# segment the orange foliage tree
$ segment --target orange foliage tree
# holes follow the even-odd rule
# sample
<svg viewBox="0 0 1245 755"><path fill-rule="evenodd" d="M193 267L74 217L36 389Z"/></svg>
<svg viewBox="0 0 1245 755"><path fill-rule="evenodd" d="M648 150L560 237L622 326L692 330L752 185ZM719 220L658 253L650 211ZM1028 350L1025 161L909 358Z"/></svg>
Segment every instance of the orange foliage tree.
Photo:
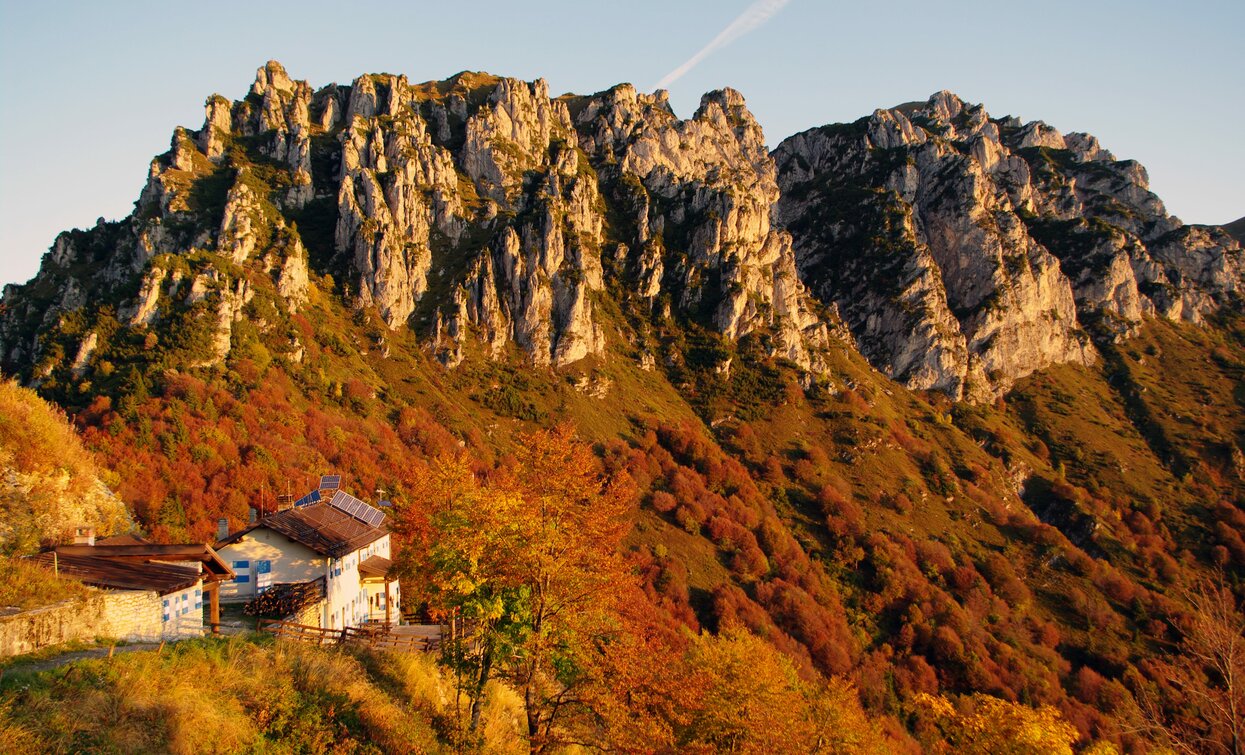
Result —
<svg viewBox="0 0 1245 755"><path fill-rule="evenodd" d="M471 703L470 732L479 726L480 702L488 680L499 676L509 682L522 696L531 751L539 753L568 740L563 723L582 702L578 692L592 683L590 664L600 642L618 630L613 607L626 572L619 550L634 497L624 477L604 478L591 448L578 442L568 427L521 435L513 464L481 480L462 460L436 465L421 481L413 499L427 501L427 547L408 548L405 569L426 591L426 597L433 609L462 618L468 631L445 647L447 659L467 681L465 692Z"/></svg>
<svg viewBox="0 0 1245 755"><path fill-rule="evenodd" d="M784 752L827 753L880 753L893 751L875 725L864 714L854 689L841 679L807 681L801 678L791 660L768 642L742 629L729 629L719 636L704 634L695 639L688 653L687 670L702 691L690 722L684 730L678 749L685 752L729 752L752 753Z"/></svg>

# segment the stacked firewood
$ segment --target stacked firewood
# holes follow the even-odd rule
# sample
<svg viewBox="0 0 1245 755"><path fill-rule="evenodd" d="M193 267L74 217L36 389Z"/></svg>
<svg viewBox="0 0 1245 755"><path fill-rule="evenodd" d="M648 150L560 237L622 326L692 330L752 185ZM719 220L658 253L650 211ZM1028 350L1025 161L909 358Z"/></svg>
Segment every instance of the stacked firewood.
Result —
<svg viewBox="0 0 1245 755"><path fill-rule="evenodd" d="M323 584L319 581L300 583L280 583L274 585L246 603L242 609L248 615L264 617L285 617L295 615L304 608L317 602L324 597Z"/></svg>

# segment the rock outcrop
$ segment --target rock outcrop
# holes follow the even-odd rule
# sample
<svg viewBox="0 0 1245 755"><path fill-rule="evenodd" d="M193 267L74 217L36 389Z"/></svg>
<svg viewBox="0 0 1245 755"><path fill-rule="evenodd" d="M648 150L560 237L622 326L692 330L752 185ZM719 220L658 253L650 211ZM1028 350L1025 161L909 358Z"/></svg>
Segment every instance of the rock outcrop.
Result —
<svg viewBox="0 0 1245 755"><path fill-rule="evenodd" d="M1118 161L1089 134L1062 134L1044 123L990 118L981 106L968 104L946 91L927 100L877 112L852 124L822 127L790 137L775 150L782 192L776 217L793 235L801 274L818 297L838 304L866 356L880 369L912 388L938 390L979 400L998 395L1019 378L1053 363L1090 363L1096 355L1086 329L1127 337L1147 315L1195 322L1242 288L1242 249L1222 230L1183 226L1149 190L1145 170L1134 161Z"/></svg>
<svg viewBox="0 0 1245 755"><path fill-rule="evenodd" d="M818 368L817 352L828 344L828 325L813 314L810 302L797 273L790 235L771 227L771 215L779 194L774 163L767 153L760 128L738 92L729 89L705 94L693 119L681 121L670 111L665 92L644 95L624 84L585 101L576 118L582 149L610 168L616 200L623 209L623 222L615 230L629 240L625 250L638 294L652 307L664 298L733 341L763 328L776 332L775 353L809 370Z"/></svg>
<svg viewBox="0 0 1245 755"><path fill-rule="evenodd" d="M260 69L247 97L233 103L216 94L207 100L199 132L176 129L169 152L152 161L149 179L131 217L106 229L61 236L39 275L48 288L65 292L60 303L15 294L0 333L0 361L13 366L41 359L52 341L34 332L59 329L58 339L77 342L73 370L83 376L97 347L83 345L87 332L58 316L94 295L123 296L117 315L129 328L149 328L194 306L208 321L202 354L189 365L218 364L230 354L233 327L256 296L292 313L308 301L317 270L334 275L339 295L393 329L413 327L447 366L462 362L474 341L497 357L513 346L537 365L563 366L606 351L620 324L604 323L601 300L612 289L648 318L695 322L731 342L765 330L769 352L815 372L829 334L798 278L790 236L770 226L778 191L775 169L758 126L738 93L728 90L707 95L693 118L680 121L670 110L664 94L640 95L628 84L591 97L550 97L547 85L466 72L444 81L413 85L403 76L371 74L314 90L272 61ZM76 277L88 244L103 275ZM622 333L622 341L636 343L645 337Z"/></svg>
<svg viewBox="0 0 1245 755"><path fill-rule="evenodd" d="M1185 226L1167 214L1137 163L1116 160L1092 137L990 116L946 92L848 124L814 129L787 139L772 155L741 94L729 89L707 93L690 119L676 117L664 91L646 95L625 84L590 96L550 96L547 85L470 72L423 85L383 73L314 89L270 61L241 100L210 96L200 130L175 129L169 151L155 159L131 217L58 237L33 284L6 289L0 324L0 367L34 381L88 382L117 339L154 344L164 364L192 368L225 363L241 337L267 337L265 350L299 361L306 353L291 321L321 291L390 329L410 329L442 363L453 368L474 352L493 359L515 352L538 366L560 367L612 353L633 355L644 369L683 364L678 345L689 332L719 344L717 374L728 376L734 349L788 361L811 380L825 371L830 344L856 344L877 367L906 385L981 401L997 395L1017 379L1054 363L1091 363L1097 356L1089 333L1126 337L1149 315L1196 321L1242 288L1241 248L1221 229Z"/></svg>

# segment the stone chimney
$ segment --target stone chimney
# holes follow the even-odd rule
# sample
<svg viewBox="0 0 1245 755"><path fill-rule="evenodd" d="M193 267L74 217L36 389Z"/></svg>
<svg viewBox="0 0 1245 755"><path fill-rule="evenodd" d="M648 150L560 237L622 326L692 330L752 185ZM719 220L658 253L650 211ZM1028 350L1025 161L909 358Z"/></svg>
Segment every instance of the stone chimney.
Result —
<svg viewBox="0 0 1245 755"><path fill-rule="evenodd" d="M75 545L80 545L95 546L95 530L91 527L76 527L73 543Z"/></svg>
<svg viewBox="0 0 1245 755"><path fill-rule="evenodd" d="M218 523L217 540L223 540L228 536L229 532L228 520L225 518L219 518Z"/></svg>
<svg viewBox="0 0 1245 755"><path fill-rule="evenodd" d="M257 510L252 506L249 510L249 515L248 519L250 523L255 523L257 519Z"/></svg>

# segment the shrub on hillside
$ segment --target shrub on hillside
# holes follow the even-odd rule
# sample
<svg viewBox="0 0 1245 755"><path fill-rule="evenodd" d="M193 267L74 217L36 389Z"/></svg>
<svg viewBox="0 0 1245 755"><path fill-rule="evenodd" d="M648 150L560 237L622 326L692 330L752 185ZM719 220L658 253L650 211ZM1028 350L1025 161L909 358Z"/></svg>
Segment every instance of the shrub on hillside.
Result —
<svg viewBox="0 0 1245 755"><path fill-rule="evenodd" d="M106 535L129 529L131 524L126 507L104 486L92 455L87 451L61 411L48 404L32 392L10 381L0 381L0 554L14 555L34 552L41 544L65 541L78 526L93 527L99 535Z"/></svg>

